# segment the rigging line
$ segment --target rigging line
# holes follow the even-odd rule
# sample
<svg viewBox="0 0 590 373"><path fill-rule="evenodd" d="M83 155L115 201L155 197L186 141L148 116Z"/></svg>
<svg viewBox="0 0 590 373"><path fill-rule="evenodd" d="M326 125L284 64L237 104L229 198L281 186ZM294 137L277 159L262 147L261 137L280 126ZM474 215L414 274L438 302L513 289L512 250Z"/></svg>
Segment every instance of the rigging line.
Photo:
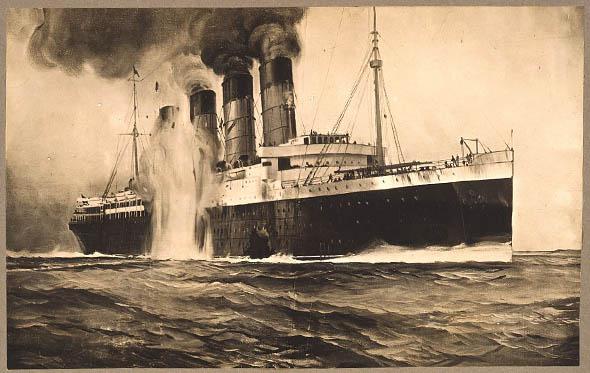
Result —
<svg viewBox="0 0 590 373"><path fill-rule="evenodd" d="M351 121L351 126L350 131L346 131L352 134L356 125L361 108L366 92L367 92L368 80L365 80L365 85L361 91L361 94L355 115L352 122ZM340 160L340 164L339 165L338 170L340 170L342 166L342 164L347 153L347 150L350 143L350 141L349 140L346 144L345 149Z"/></svg>
<svg viewBox="0 0 590 373"><path fill-rule="evenodd" d="M351 134L354 130L358 117L367 89L366 89L368 85L369 79L362 79L363 85L360 91L360 95L356 110L354 116L346 129L347 133ZM346 155L347 150L350 143L350 137L349 140L346 144L344 152L342 154L338 168L339 171L343 161ZM325 168L323 173L320 177L325 176L329 168Z"/></svg>
<svg viewBox="0 0 590 373"><path fill-rule="evenodd" d="M367 45L367 48L361 64L357 73L359 76L358 80L362 79L362 74L364 70L365 70L368 63L368 59L370 56L370 52L371 50L370 45ZM301 173L302 169L300 167L300 169L298 173L297 182L298 184L301 178ZM304 159L306 156L309 148L309 144L305 146ZM314 122L315 124L315 118L310 129L310 133L313 132ZM314 170L313 168L309 175L306 177L306 181ZM351 93L352 96L355 93ZM346 111L346 108L343 110ZM323 146L322 151L324 148ZM321 151L320 154L321 156ZM316 162L317 164L317 159ZM316 166L315 164L314 167Z"/></svg>
<svg viewBox="0 0 590 373"><path fill-rule="evenodd" d="M380 77L386 101L387 109L389 113L390 118L390 123L393 133L394 140L397 153L398 151L398 162L405 162L405 160L399 139L396 127L391 110L388 96L387 91L385 87L385 81L383 71L381 71Z"/></svg>
<svg viewBox="0 0 590 373"><path fill-rule="evenodd" d="M122 154L124 154L129 142L125 144L125 146L119 153L117 156L116 161L108 181L107 185L103 194L103 198L105 198L109 191L111 187L117 173L117 168L119 163L121 159Z"/></svg>
<svg viewBox="0 0 590 373"><path fill-rule="evenodd" d="M344 8L341 8L340 19L338 27L335 36L334 42L331 51L328 65L328 69L326 73L322 88L316 107L316 109L311 127L313 129L323 96L325 89L328 77L331 69L334 53L340 32L341 27L343 18Z"/></svg>
<svg viewBox="0 0 590 373"><path fill-rule="evenodd" d="M356 81L350 96L345 104L344 110L342 111L337 120L335 125L332 130L332 134L335 134L338 130L343 120L347 110L351 103L353 98L357 91L360 84L363 80L364 74L365 76L368 69L365 65L365 67L362 72L357 81Z"/></svg>
<svg viewBox="0 0 590 373"><path fill-rule="evenodd" d="M341 124L348 109L360 85L360 82L364 81L363 77L368 70L365 69L359 79L355 84L350 96L345 105L344 109L341 113L333 129L331 134L336 134L339 129ZM329 142L325 145L325 149L321 149L324 154L319 154L323 157L328 150L331 145Z"/></svg>
<svg viewBox="0 0 590 373"><path fill-rule="evenodd" d="M357 81L354 85L353 85L353 90L349 96L350 100L354 94L354 86L358 84L358 81L361 81L363 74L367 68L371 50L370 45L367 45L367 48L361 64L357 73L358 77ZM305 149L304 158L306 157L309 146L310 145L306 145ZM300 178L301 174L301 168L298 174L297 182L299 183ZM340 118L347 109L347 105L345 103L345 107L339 118ZM311 128L310 133L312 132L313 128L313 123ZM306 179L307 180L309 176L309 173ZM322 147L323 152L324 147ZM321 151L318 158L321 154ZM316 162L317 164L317 159ZM313 173L313 168L312 171Z"/></svg>
<svg viewBox="0 0 590 373"><path fill-rule="evenodd" d="M333 128L328 134L336 134L352 101L362 81L364 76L368 70L366 65L362 73L358 78L345 104L344 108L340 114ZM324 147L326 148L325 153L328 150L331 144L329 141Z"/></svg>
<svg viewBox="0 0 590 373"><path fill-rule="evenodd" d="M298 117L297 114L297 109L299 101L298 96L295 90L293 90L293 92L295 103L296 116L298 123L300 123L302 127L303 131L302 133L304 134L307 133L305 124L303 120L303 117ZM302 86L302 90L303 92L303 88Z"/></svg>
<svg viewBox="0 0 590 373"><path fill-rule="evenodd" d="M391 111L388 107L388 111L390 116L389 120L396 149L397 158L399 163L403 163L405 159L397 133L397 131L393 117L391 113ZM386 104L389 105L389 103ZM387 98L386 101L387 103Z"/></svg>
<svg viewBox="0 0 590 373"><path fill-rule="evenodd" d="M130 121L128 122L127 128L129 127L131 118L131 113L129 109L133 104L133 97L130 97L129 102L129 104L127 108L127 113L126 113L124 118L127 118L128 114L130 116L128 120L124 120L124 122ZM116 157L116 162L120 155L120 150L119 146L120 146L121 137L119 136L117 136L116 153L115 151Z"/></svg>
<svg viewBox="0 0 590 373"><path fill-rule="evenodd" d="M130 96L129 101L127 108L127 110L123 118L123 123L127 123L130 120L131 116L131 109L133 105L133 98L134 97ZM128 117L129 115L129 119L127 119Z"/></svg>
<svg viewBox="0 0 590 373"><path fill-rule="evenodd" d="M314 127L316 118L320 105L319 105L324 92L331 65L334 50L335 50L337 40L336 38L333 46L328 68L318 103L312 124L310 129L310 133L313 132ZM368 59L370 56L370 52L372 49L368 43L367 48L365 55L362 60L363 61L359 69L358 74L362 74L358 78L361 79L363 71L365 70L368 63ZM322 149L318 158L313 166L312 170L307 176L304 185L306 185L311 175L317 173L316 167L319 166L319 162L324 146ZM341 26L343 17L344 7L342 10L337 34L338 36ZM301 178L301 169L300 167L297 180L297 185ZM305 148L304 158L306 157L310 143ZM344 110L346 112L346 106ZM299 189L298 192L299 195Z"/></svg>
<svg viewBox="0 0 590 373"><path fill-rule="evenodd" d="M481 145L484 150L484 152L491 152L491 151L490 147L486 145L480 140L478 140L480 145Z"/></svg>
<svg viewBox="0 0 590 373"><path fill-rule="evenodd" d="M357 79L354 83L350 94L345 103L345 107L341 112L332 130L334 134L336 130L338 130L340 122L341 122L346 112L347 108L355 94L357 89L359 85L363 80L363 76L365 75L368 70L367 65L368 67L369 61L371 48L368 46L362 62L357 73Z"/></svg>
<svg viewBox="0 0 590 373"><path fill-rule="evenodd" d="M357 107L357 112L355 116L356 119L358 116L358 111L360 111L360 107L366 93L369 79L366 79L362 81L364 82L364 86L361 89L361 94L359 102L359 104ZM366 59L368 59L368 55L366 55ZM367 54L368 53L371 51L367 50ZM362 65L361 68L363 67Z"/></svg>
<svg viewBox="0 0 590 373"><path fill-rule="evenodd" d="M369 64L365 64L361 74L355 82L352 90L345 104L344 108L340 114L332 130L332 134L335 134L338 129L349 106L361 82L363 77L368 70L367 65ZM310 179L313 179L317 173L322 161L330 146L329 142L323 146L312 170L308 175L305 182L306 184Z"/></svg>
<svg viewBox="0 0 590 373"><path fill-rule="evenodd" d="M496 127L492 125L493 126L490 126L494 131L496 135L505 145L508 149L510 147L505 139L499 132ZM486 117L486 121L489 125L489 122Z"/></svg>

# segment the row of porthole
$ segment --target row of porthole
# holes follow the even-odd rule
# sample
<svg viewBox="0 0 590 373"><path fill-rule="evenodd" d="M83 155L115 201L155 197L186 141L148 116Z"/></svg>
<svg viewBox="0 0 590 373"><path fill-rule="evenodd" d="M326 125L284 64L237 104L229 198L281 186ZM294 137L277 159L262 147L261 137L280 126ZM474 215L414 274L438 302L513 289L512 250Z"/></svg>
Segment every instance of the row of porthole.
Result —
<svg viewBox="0 0 590 373"><path fill-rule="evenodd" d="M314 189L312 188L308 188L309 192L314 192ZM347 184L345 184L345 189L349 189L349 185ZM317 191L322 191L322 187L318 187ZM330 187L326 187L326 191L330 191L331 190ZM359 187L363 188L363 184L361 183L359 183ZM338 188L335 184L334 189L334 190L338 190ZM371 185L375 185L375 183L373 182L371 182ZM385 180L382 180L383 183L385 183ZM396 180L397 182L397 179Z"/></svg>
<svg viewBox="0 0 590 373"><path fill-rule="evenodd" d="M230 234L234 234L238 233L242 231L242 229L235 227L232 230L231 226L230 228L224 227L226 228L214 228L214 234L221 234L228 233L227 231L228 229ZM283 229L283 226L283 225L278 224L276 228L278 232L279 231ZM249 232L248 225L243 228L243 233L247 233ZM293 226L293 224L289 224L291 225L285 225L284 227L286 228L290 228L288 227ZM311 223L309 225L311 228Z"/></svg>
<svg viewBox="0 0 590 373"><path fill-rule="evenodd" d="M406 200L406 198L404 197L400 197L400 201L403 202L407 201ZM419 197L416 195L412 197L412 198L417 201L419 200ZM387 198L385 199L386 203L390 203L391 202L391 198ZM349 201L345 203L347 204L347 206L351 207L351 203L355 203L350 201ZM363 203L363 201L356 201L357 206L358 205L362 205ZM364 201L364 205L368 206L371 203L368 201ZM345 207L341 202L338 207ZM320 205L320 209L323 209L323 205L321 203ZM333 204L330 204L330 207L333 207Z"/></svg>

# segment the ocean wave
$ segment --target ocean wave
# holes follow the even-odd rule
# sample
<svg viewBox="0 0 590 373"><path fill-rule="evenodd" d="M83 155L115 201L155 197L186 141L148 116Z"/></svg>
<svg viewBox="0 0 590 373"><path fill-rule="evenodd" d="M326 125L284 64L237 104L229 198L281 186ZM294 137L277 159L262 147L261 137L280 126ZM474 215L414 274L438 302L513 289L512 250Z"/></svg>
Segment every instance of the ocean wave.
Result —
<svg viewBox="0 0 590 373"><path fill-rule="evenodd" d="M518 257L510 264L489 263L447 264L397 264L404 255L416 254L416 249L378 244L348 262L308 261L280 255L265 259L231 258L208 261L155 261L148 259L16 259L8 262L13 269L41 268L27 273L7 271L7 316L9 366L13 368L216 367L354 367L454 365L578 365L579 343L579 265L553 265L580 259L579 255L564 259L555 255ZM424 248L438 260L457 251L506 248L510 245L486 245ZM375 257L392 262L374 265ZM59 269L53 272L44 270L48 266Z"/></svg>
<svg viewBox="0 0 590 373"><path fill-rule="evenodd" d="M14 251L8 250L6 252L6 256L12 258L100 258L104 257L121 258L127 258L123 255L114 255L104 254L97 252L92 253L94 254L85 254L81 252L77 251L66 251L56 250L48 252L37 252L25 250Z"/></svg>
<svg viewBox="0 0 590 373"><path fill-rule="evenodd" d="M380 243L375 244L358 253L328 258L314 257L300 257L282 254L276 254L267 258L257 259L241 256L218 258L212 259L216 261L234 263L262 263L285 264L334 263L454 263L477 262L512 262L512 249L511 244L482 242L475 245L460 244L455 246L430 246L423 248L419 248L391 245Z"/></svg>
<svg viewBox="0 0 590 373"><path fill-rule="evenodd" d="M391 245L381 245L373 249L349 256L331 259L330 261L336 263L354 263L358 262L367 263L454 263L477 262L510 262L512 259L512 249L510 245L498 244L482 244L471 246L463 244L455 246L431 246L423 248L413 248Z"/></svg>

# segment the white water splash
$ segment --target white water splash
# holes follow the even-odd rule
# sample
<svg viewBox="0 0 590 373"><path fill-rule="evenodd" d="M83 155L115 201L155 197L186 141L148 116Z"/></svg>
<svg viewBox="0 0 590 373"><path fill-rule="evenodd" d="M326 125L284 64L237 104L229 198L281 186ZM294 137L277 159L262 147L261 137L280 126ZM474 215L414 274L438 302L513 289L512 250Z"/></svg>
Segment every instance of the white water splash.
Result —
<svg viewBox="0 0 590 373"><path fill-rule="evenodd" d="M373 245L360 253L324 259L295 257L282 254L278 254L262 259L253 259L246 257L237 257L215 258L219 261L226 261L235 263L244 262L267 263L300 264L319 262L342 263L424 263L455 263L478 262L512 262L512 248L510 244L494 243L483 242L472 246L463 244L454 246L430 246L422 248L418 248L390 245L381 243Z"/></svg>
<svg viewBox="0 0 590 373"><path fill-rule="evenodd" d="M482 243L472 246L463 244L450 247L448 246L430 246L423 248L412 248L390 245L380 245L372 249L353 255L332 259L331 262L338 263L352 263L356 262L369 263L452 263L479 262L511 262L512 258L512 246L498 243Z"/></svg>
<svg viewBox="0 0 590 373"><path fill-rule="evenodd" d="M55 250L48 252L37 252L25 250L14 251L8 250L6 252L6 256L12 258L99 258L104 257L123 258L126 256L102 254L95 251L93 254L84 254L79 251L67 251Z"/></svg>
<svg viewBox="0 0 590 373"><path fill-rule="evenodd" d="M148 243L148 251L153 259L205 259L211 256L212 248L207 239L210 235L204 204L211 189L212 181L211 163L214 155L213 150L214 144L203 131L194 131L191 125L186 123L178 113L178 108L174 108L171 116L163 120L159 118L150 139L150 144L142 156L142 165L146 188L143 193L151 211L151 228Z"/></svg>

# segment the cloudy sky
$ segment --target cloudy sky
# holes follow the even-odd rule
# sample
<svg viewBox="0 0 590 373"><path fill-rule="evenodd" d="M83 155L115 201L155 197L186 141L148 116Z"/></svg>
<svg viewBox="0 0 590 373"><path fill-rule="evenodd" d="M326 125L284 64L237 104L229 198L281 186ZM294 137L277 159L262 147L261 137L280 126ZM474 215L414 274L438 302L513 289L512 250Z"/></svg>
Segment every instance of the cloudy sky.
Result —
<svg viewBox="0 0 590 373"><path fill-rule="evenodd" d="M460 152L458 137L478 137L490 148L501 149L512 140L515 148L514 206L514 249L535 250L581 247L582 168L583 20L582 8L538 7L378 7L378 25L386 88L406 160L425 160L449 157ZM16 249L68 245L73 242L66 225L72 202L79 193L101 192L113 165L118 133L126 131L131 111L128 81L99 78L90 69L77 75L66 74L58 68L42 69L31 64L26 56L28 37L37 19L34 12L10 12L7 51L7 100L8 236L9 248ZM311 8L297 27L302 45L301 55L293 62L299 131L326 131L332 128L345 103L370 41L371 14L369 8ZM186 98L166 84L169 72L156 49L142 65L140 73L147 78L139 85L140 125L149 132L159 106L175 103L186 110ZM359 99L352 106L343 124L348 130L356 117L352 135L361 141L373 142L369 81L360 85ZM221 98L221 78L205 70L210 83ZM259 92L256 63L253 69L255 92ZM154 91L156 80L163 86L159 93ZM41 226L38 221L51 221L48 225Z"/></svg>

